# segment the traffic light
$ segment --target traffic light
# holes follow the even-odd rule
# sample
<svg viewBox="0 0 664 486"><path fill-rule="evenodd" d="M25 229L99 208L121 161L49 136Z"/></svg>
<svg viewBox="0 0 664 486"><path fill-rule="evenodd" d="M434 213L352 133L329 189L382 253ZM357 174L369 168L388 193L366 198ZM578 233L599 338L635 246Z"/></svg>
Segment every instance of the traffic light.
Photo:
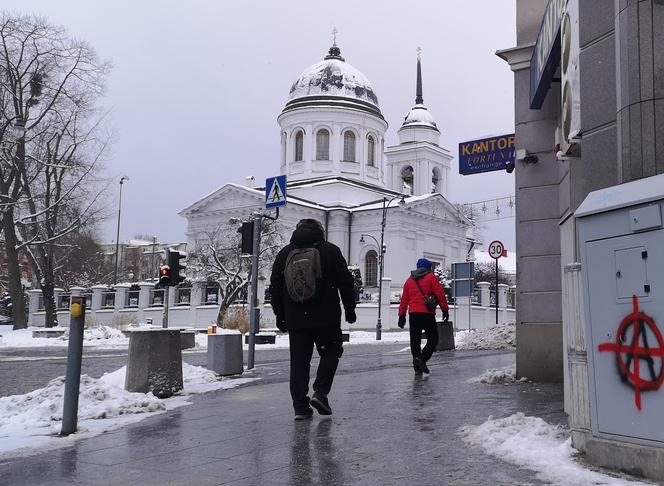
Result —
<svg viewBox="0 0 664 486"><path fill-rule="evenodd" d="M170 269L169 265L162 265L160 266L159 277L159 287L166 287L171 285L170 270Z"/></svg>
<svg viewBox="0 0 664 486"><path fill-rule="evenodd" d="M241 250L241 254L246 254L248 255L253 254L253 237L254 225L253 220L249 222L243 222L241 227L237 230L241 235L241 241L240 246Z"/></svg>
<svg viewBox="0 0 664 486"><path fill-rule="evenodd" d="M186 269L187 267L186 262L180 260L186 260L187 256L186 252L175 250L167 250L167 262L170 269L171 277L171 285L175 286L177 285L186 279Z"/></svg>

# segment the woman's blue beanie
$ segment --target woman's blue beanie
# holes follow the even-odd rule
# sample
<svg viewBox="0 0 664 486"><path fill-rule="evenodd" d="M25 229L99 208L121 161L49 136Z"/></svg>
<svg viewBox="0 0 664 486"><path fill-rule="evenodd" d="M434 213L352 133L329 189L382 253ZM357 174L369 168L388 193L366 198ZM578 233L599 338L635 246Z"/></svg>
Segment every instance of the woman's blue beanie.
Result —
<svg viewBox="0 0 664 486"><path fill-rule="evenodd" d="M416 267L419 268L425 268L430 270L432 267L432 262L425 258L420 258L417 262Z"/></svg>

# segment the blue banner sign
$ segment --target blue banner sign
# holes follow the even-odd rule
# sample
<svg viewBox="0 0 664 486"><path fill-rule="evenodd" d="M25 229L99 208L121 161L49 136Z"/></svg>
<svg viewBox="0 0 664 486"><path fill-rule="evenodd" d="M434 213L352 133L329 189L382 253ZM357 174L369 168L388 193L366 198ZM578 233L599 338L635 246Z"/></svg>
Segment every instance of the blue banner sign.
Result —
<svg viewBox="0 0 664 486"><path fill-rule="evenodd" d="M498 170L504 170L509 162L514 162L515 158L515 134L509 134L465 142L459 144L459 173L463 175L467 175Z"/></svg>
<svg viewBox="0 0 664 486"><path fill-rule="evenodd" d="M545 11L536 43L532 54L530 68L530 109L540 109L543 103L560 61L560 33L561 21L566 10L567 0L550 0Z"/></svg>

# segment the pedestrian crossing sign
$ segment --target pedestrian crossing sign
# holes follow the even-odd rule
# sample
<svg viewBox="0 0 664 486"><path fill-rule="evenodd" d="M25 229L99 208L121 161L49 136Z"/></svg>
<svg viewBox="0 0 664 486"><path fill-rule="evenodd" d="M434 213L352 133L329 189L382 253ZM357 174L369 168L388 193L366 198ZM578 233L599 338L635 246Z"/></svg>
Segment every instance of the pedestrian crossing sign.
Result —
<svg viewBox="0 0 664 486"><path fill-rule="evenodd" d="M266 179L265 190L265 207L266 209L284 206L287 204L286 194L287 189L286 184L286 178L285 174L280 176L272 177Z"/></svg>

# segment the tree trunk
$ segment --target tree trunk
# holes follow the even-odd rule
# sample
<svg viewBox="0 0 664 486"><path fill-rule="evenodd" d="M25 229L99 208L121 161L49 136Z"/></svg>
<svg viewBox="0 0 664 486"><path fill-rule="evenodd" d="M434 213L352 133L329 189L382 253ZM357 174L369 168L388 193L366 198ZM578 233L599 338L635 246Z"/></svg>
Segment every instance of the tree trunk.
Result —
<svg viewBox="0 0 664 486"><path fill-rule="evenodd" d="M13 210L9 209L5 214L3 223L5 239L5 251L7 259L8 284L12 305L13 327L14 330L27 328L28 322L23 288L19 263L19 253L16 249L17 244L16 229L13 223L14 217Z"/></svg>
<svg viewBox="0 0 664 486"><path fill-rule="evenodd" d="M58 326L57 309L54 296L54 291L55 285L51 282L44 282L41 287L44 305L45 315L45 327L50 328Z"/></svg>

